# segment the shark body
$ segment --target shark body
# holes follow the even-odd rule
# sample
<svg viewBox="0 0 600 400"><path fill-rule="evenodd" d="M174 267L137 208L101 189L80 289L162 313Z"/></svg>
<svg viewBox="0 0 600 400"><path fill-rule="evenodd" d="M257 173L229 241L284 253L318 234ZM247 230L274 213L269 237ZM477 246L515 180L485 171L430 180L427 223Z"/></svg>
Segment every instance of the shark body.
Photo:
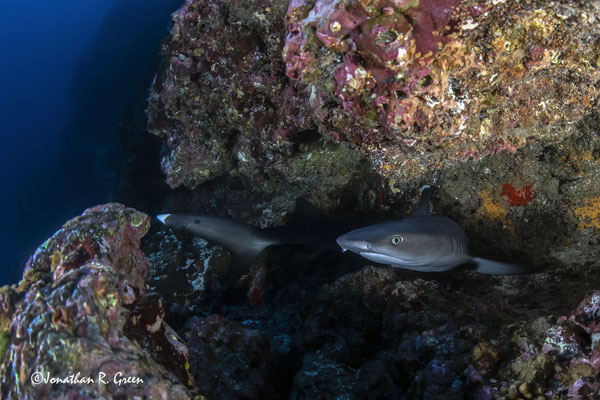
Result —
<svg viewBox="0 0 600 400"><path fill-rule="evenodd" d="M519 274L531 272L531 268L525 266L505 263L470 256L467 251L465 231L454 221L446 217L431 216L430 210L431 188L425 185L422 189L422 198L416 210L407 218L368 226L351 231L337 238L337 242L343 251L349 250L371 261L405 269L427 272L435 272L446 271L467 263L473 263L477 265L476 271L486 274Z"/></svg>
<svg viewBox="0 0 600 400"><path fill-rule="evenodd" d="M267 247L277 245L297 245L311 249L312 253L318 253L326 251L339 251L336 241L337 237L345 232L363 225L356 221L339 221L326 218L314 207L304 200L299 200L296 205L295 218L287 225L274 227L260 228L247 224L220 217L202 214L160 214L156 218L169 227L176 229L184 229L216 244L220 245L228 250L232 259L226 276L222 282L226 285L231 285L247 272L253 260Z"/></svg>

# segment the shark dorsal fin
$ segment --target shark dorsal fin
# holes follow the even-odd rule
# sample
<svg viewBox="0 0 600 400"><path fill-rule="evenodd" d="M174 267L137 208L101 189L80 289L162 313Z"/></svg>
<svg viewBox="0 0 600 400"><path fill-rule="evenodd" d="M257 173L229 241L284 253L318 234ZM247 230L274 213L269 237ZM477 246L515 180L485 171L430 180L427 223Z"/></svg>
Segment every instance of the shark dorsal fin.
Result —
<svg viewBox="0 0 600 400"><path fill-rule="evenodd" d="M431 187L428 185L426 185L421 188L421 199L418 205L414 211L409 217L415 217L430 216Z"/></svg>

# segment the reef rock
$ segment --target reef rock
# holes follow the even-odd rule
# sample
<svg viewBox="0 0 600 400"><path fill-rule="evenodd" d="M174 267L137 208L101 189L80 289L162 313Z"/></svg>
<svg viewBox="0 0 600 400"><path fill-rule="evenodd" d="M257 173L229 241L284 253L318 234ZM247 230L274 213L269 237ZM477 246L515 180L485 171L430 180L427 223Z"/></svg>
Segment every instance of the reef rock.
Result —
<svg viewBox="0 0 600 400"><path fill-rule="evenodd" d="M600 384L598 376L600 366L599 329L600 292L596 291L585 297L579 305L567 315L555 319L550 317L541 317L527 323L517 324L503 329L502 333L490 342L480 343L476 346L472 354L475 365L474 371L481 385L480 389L494 394L494 398L523 399L536 398L561 399L565 398L596 399L600 393Z"/></svg>
<svg viewBox="0 0 600 400"><path fill-rule="evenodd" d="M169 185L175 187L182 185L192 188L227 173L246 177L257 187L263 186L276 193L282 182L287 182L285 192L303 193L315 203L330 206L328 196L345 192L348 187L366 182L374 185L378 179L367 179L371 166L360 152L334 143L323 143L315 129L312 111L302 85L293 84L286 76L282 53L285 42L284 16L288 5L287 1L258 0L245 3L207 0L188 0L174 16L174 23L170 38L166 41L162 51L166 61L156 77L148 103L149 131L162 137L166 144L161 163Z"/></svg>
<svg viewBox="0 0 600 400"><path fill-rule="evenodd" d="M364 176L366 166L357 166L364 155L381 175L398 181L462 161L515 150L531 144L547 145L567 138L575 132L573 123L597 109L600 73L599 2L490 0L396 1L373 1L295 0L290 2L259 0L243 3L208 0L188 0L175 16L171 37L162 49L167 62L157 76L149 102L149 130L165 139L166 149L162 163L169 185L192 187L227 172L240 173L258 181L263 173L301 184L304 189L338 194L357 173ZM311 130L330 140L329 145L311 145Z"/></svg>
<svg viewBox="0 0 600 400"><path fill-rule="evenodd" d="M285 5L283 1L255 0L244 4L222 0L189 0L173 16L174 23L169 40L162 51L167 62L156 78L149 102L149 131L163 137L169 150L161 163L171 186L185 185L191 187L237 167L244 169L246 165L270 163L264 158L266 149L254 149L258 143L276 148L277 140L291 133L311 126L309 115L304 109L304 103L292 86L282 84L284 66L281 60L284 26L282 18Z"/></svg>
<svg viewBox="0 0 600 400"><path fill-rule="evenodd" d="M273 393L269 359L269 338L259 330L246 328L242 324L232 322L217 314L213 314L203 319L195 317L188 321L186 325L186 338L190 351L190 364L194 374L195 381L200 391L212 399L262 399L277 398Z"/></svg>
<svg viewBox="0 0 600 400"><path fill-rule="evenodd" d="M27 264L23 279L19 284L2 288L0 293L2 349L0 397L8 399L27 398L123 398L146 397L172 399L190 399L193 382L188 370L187 349L183 342L163 320L164 312L159 295L145 292L144 281L149 265L140 248L140 239L148 230L150 221L147 215L119 204L108 204L88 209L80 216L69 221L55 234L38 248Z"/></svg>
<svg viewBox="0 0 600 400"><path fill-rule="evenodd" d="M321 133L336 140L343 140L364 151L383 174L397 178L410 176L458 161L516 149L532 142L548 143L568 137L574 131L567 127L595 109L600 93L596 85L600 77L600 62L598 2L534 1L469 1L451 0L429 1L318 1L292 1L286 16L287 33L284 55L287 76L310 87L310 103Z"/></svg>

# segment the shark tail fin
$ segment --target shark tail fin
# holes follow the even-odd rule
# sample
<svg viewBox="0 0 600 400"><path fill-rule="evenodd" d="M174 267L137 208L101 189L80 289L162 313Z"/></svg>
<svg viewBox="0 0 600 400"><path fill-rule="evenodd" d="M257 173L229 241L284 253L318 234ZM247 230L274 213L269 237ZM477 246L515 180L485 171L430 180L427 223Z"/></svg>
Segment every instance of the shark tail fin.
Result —
<svg viewBox="0 0 600 400"><path fill-rule="evenodd" d="M516 264L510 264L481 258L473 257L472 261L477 264L476 271L483 274L498 275L507 275L526 274L534 271L534 268L528 266Z"/></svg>
<svg viewBox="0 0 600 400"><path fill-rule="evenodd" d="M170 228L186 230L215 244L222 246L230 253L231 261L225 277L221 280L226 286L231 286L248 271L253 262L263 251L266 247L282 243L278 238L261 229L248 224L224 218L201 214L162 214L157 216L157 219Z"/></svg>

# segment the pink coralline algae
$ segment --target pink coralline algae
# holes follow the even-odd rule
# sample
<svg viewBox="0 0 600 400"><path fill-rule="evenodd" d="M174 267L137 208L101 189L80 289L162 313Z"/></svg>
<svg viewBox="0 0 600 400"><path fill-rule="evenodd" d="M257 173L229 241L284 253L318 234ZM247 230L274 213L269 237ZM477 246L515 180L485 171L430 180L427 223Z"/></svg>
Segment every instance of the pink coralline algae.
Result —
<svg viewBox="0 0 600 400"><path fill-rule="evenodd" d="M170 38L163 47L163 54L167 61L155 80L148 107L149 131L164 138L168 152L162 160L162 168L167 174L167 183L174 187L182 184L192 187L233 168L238 163L243 165L252 162L268 149L257 152L257 142L275 144L291 134L311 126L302 97L297 96L295 88L283 84L284 66L280 56L284 44L282 15L285 11L284 5L265 0L253 0L242 5L224 0L187 0L180 10L173 14L173 25Z"/></svg>
<svg viewBox="0 0 600 400"><path fill-rule="evenodd" d="M367 154L381 173L388 176L405 177L458 161L503 152L511 152L531 141L551 142L571 134L569 125L591 112L600 95L596 82L600 79L600 42L597 35L600 24L594 2L539 1L409 0L392 1L386 0L292 0L286 16L287 36L283 54L288 77L305 89L320 132L334 140L347 141Z"/></svg>
<svg viewBox="0 0 600 400"><path fill-rule="evenodd" d="M193 384L187 369L187 348L162 318L163 313L156 295L144 293L144 280L149 265L140 249L140 239L149 229L150 220L147 215L118 204L107 204L86 210L82 215L68 222L39 248L28 261L23 280L18 284L0 289L0 322L2 361L0 365L0 397L7 399L28 398L62 399L67 398L134 398L189 399L193 396L187 386Z"/></svg>

